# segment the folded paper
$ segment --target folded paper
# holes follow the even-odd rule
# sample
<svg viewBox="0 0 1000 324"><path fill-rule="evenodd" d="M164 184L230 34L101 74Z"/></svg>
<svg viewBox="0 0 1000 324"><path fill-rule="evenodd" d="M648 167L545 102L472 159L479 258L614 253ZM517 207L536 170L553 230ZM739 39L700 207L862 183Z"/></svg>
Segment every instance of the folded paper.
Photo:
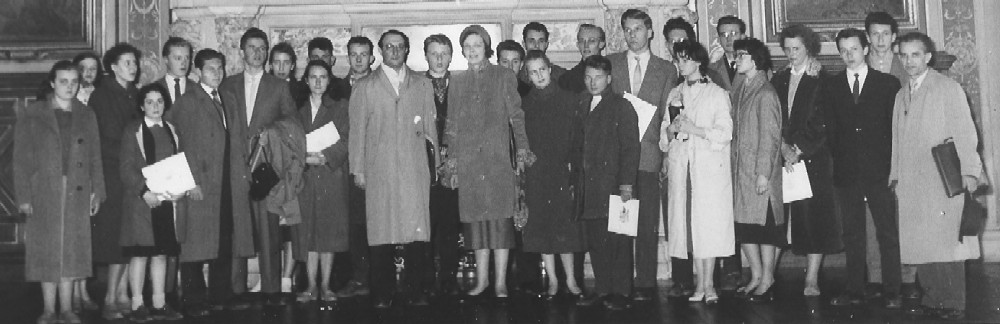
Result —
<svg viewBox="0 0 1000 324"><path fill-rule="evenodd" d="M641 140L654 116L657 109L655 105L649 103L641 99L630 93L625 92L622 96L630 102L638 117L639 137Z"/></svg>
<svg viewBox="0 0 1000 324"><path fill-rule="evenodd" d="M801 161L789 167L783 168L784 172L782 176L782 181L783 199L784 203L788 203L809 198L811 198L813 195L806 166L804 162Z"/></svg>
<svg viewBox="0 0 1000 324"><path fill-rule="evenodd" d="M314 130L306 135L306 140L307 152L312 153L317 153L337 143L340 139L340 135L336 127L332 121Z"/></svg>
<svg viewBox="0 0 1000 324"><path fill-rule="evenodd" d="M179 196L195 188L196 184L189 166L185 153L182 152L161 160L151 165L144 167L141 171L146 181L146 185L149 190L154 193L161 196Z"/></svg>
<svg viewBox="0 0 1000 324"><path fill-rule="evenodd" d="M620 196L612 194L609 198L608 225L607 231L614 233L622 234L634 237L637 235L638 219L639 205L639 201L634 199L624 202Z"/></svg>

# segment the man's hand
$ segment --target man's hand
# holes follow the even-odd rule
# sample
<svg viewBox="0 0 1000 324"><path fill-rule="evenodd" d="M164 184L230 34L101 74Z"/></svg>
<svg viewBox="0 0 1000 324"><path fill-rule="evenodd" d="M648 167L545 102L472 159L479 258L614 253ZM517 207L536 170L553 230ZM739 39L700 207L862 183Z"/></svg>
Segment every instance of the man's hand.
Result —
<svg viewBox="0 0 1000 324"><path fill-rule="evenodd" d="M979 183L978 179L972 176L970 176L966 175L962 177L963 181L963 185L966 189L968 194L970 194L976 191L979 187Z"/></svg>
<svg viewBox="0 0 1000 324"><path fill-rule="evenodd" d="M789 167L794 164L799 162L800 158L797 148L793 146L786 143L783 143L781 147L781 152L783 157L785 161L785 167Z"/></svg>
<svg viewBox="0 0 1000 324"><path fill-rule="evenodd" d="M203 199L204 197L203 193L199 185L194 188L187 192L187 195L191 197L194 200L199 201Z"/></svg>
<svg viewBox="0 0 1000 324"><path fill-rule="evenodd" d="M362 189L365 189L365 178L363 174L355 174L354 176L355 182L358 187Z"/></svg>
<svg viewBox="0 0 1000 324"><path fill-rule="evenodd" d="M19 204L19 212L26 214L31 214L33 211L32 207L30 203Z"/></svg>
<svg viewBox="0 0 1000 324"><path fill-rule="evenodd" d="M710 51L709 56L710 58L709 62L715 62L723 58L725 54L725 50L723 46L716 41L714 41L710 47Z"/></svg>
<svg viewBox="0 0 1000 324"><path fill-rule="evenodd" d="M145 202L149 208L154 208L160 205L161 202L157 196L157 195L150 191L146 191L143 195L142 197Z"/></svg>
<svg viewBox="0 0 1000 324"><path fill-rule="evenodd" d="M621 185L620 188L620 196L623 202L626 202L632 199L632 186L630 185Z"/></svg>
<svg viewBox="0 0 1000 324"><path fill-rule="evenodd" d="M767 192L769 185L769 179L766 177L762 175L758 175L757 177L756 184L756 190L758 195L762 195Z"/></svg>
<svg viewBox="0 0 1000 324"><path fill-rule="evenodd" d="M90 198L90 216L94 216L99 210L101 202L97 200L97 196L93 193L91 193Z"/></svg>
<svg viewBox="0 0 1000 324"><path fill-rule="evenodd" d="M322 153L316 152L314 153L307 153L306 162L307 164L312 165L322 165L326 164L327 161L325 157Z"/></svg>

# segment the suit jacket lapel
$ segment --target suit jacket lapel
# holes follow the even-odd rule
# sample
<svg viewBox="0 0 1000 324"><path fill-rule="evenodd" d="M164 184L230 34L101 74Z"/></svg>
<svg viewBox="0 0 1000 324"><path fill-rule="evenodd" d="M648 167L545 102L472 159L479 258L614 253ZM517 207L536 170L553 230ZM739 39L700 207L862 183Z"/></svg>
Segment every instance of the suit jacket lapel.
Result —
<svg viewBox="0 0 1000 324"><path fill-rule="evenodd" d="M239 127L245 127L249 124L250 116L247 116L246 111L246 102L245 79L245 73L242 73L234 76L233 82L236 96L232 99L236 101L235 103L230 103L230 106L237 108L235 112L239 122L237 124L242 125Z"/></svg>
<svg viewBox="0 0 1000 324"><path fill-rule="evenodd" d="M378 75L374 76L378 78L378 83L384 87L385 92L397 100L399 98L399 94L393 88L391 83L383 70L388 67L382 65L376 70L372 72ZM400 88L400 94L402 91L403 85L401 83Z"/></svg>
<svg viewBox="0 0 1000 324"><path fill-rule="evenodd" d="M646 92L656 91L658 89L652 89L653 85L661 83L660 79L666 77L667 72L665 67L659 64L660 63L652 53L650 53L650 58L645 72L644 70L644 76L639 91L639 96L645 95ZM650 104L659 105L659 102L651 102Z"/></svg>
<svg viewBox="0 0 1000 324"><path fill-rule="evenodd" d="M257 92L254 101L254 108L250 117L250 125L253 125L256 118L260 113L260 108L263 106L262 102L270 93L276 87L280 85L276 84L272 84L271 81L266 74L262 74L259 81L258 86Z"/></svg>

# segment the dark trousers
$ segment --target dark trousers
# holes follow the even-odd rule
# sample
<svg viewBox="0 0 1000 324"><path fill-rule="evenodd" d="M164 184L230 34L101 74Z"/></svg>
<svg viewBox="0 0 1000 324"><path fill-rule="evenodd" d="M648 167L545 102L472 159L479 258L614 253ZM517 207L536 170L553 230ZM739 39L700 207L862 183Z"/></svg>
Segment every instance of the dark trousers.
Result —
<svg viewBox="0 0 1000 324"><path fill-rule="evenodd" d="M196 303L209 303L218 304L229 300L233 294L233 288L231 278L233 262L232 258L227 257L203 262L185 262L180 264L181 280L182 289L184 293L184 304L188 305ZM202 270L203 264L208 264L209 268L208 279L208 283L205 282Z"/></svg>
<svg viewBox="0 0 1000 324"><path fill-rule="evenodd" d="M369 247L367 237L367 226L365 222L350 223L351 232L349 234L349 249L351 265L351 279L364 285L368 285L370 268L369 259Z"/></svg>
<svg viewBox="0 0 1000 324"><path fill-rule="evenodd" d="M539 253L525 252L523 249L523 231L515 231L515 238L518 249L511 249L510 253L513 260L513 268L516 287L523 288L538 289L542 288L541 268L540 267L541 257Z"/></svg>
<svg viewBox="0 0 1000 324"><path fill-rule="evenodd" d="M635 288L651 288L656 287L656 276L658 261L658 241L659 235L658 231L660 220L660 186L658 174L653 172L638 171L636 183L635 196L640 202L638 216L638 229L635 241Z"/></svg>
<svg viewBox="0 0 1000 324"><path fill-rule="evenodd" d="M253 226L255 237L255 242L258 252L258 261L262 293L281 293L281 268L282 264L281 255L282 246L280 225L279 227L280 217L279 215L268 212L264 201L252 202ZM247 265L244 258L234 265L234 285L237 293L245 292L246 288L240 289L246 286L247 272Z"/></svg>
<svg viewBox="0 0 1000 324"><path fill-rule="evenodd" d="M431 288L436 282L439 287L450 287L457 288L457 276L459 251L458 240L461 224L459 219L457 190L436 185L431 188L430 206L431 210L431 230L433 249L432 261L436 255L438 262L438 271L436 277L433 271L428 271L425 284Z"/></svg>
<svg viewBox="0 0 1000 324"><path fill-rule="evenodd" d="M841 207L841 218L843 222L843 241L845 246L847 274L847 291L853 293L860 294L864 292L866 280L866 258L867 244L866 237L865 204L866 200L871 212L881 255L882 276L885 294L889 296L895 296L898 292L901 280L901 270L899 246L898 221L894 196L886 184L882 183L836 186L837 200Z"/></svg>
<svg viewBox="0 0 1000 324"><path fill-rule="evenodd" d="M591 254L592 267L594 272L596 294L612 294L627 295L631 293L633 273L633 241L631 237L624 235L607 232L608 221L605 217L600 219L585 220L584 224L587 237L588 250Z"/></svg>
<svg viewBox="0 0 1000 324"><path fill-rule="evenodd" d="M921 264L916 266L920 284L924 291L921 304L928 307L937 308L949 308L957 310L965 310L966 306L966 286L965 261L950 262Z"/></svg>
<svg viewBox="0 0 1000 324"><path fill-rule="evenodd" d="M336 279L334 285L339 286L351 280L367 285L369 281L369 247L367 239L367 232L365 198L365 191L355 185L352 175L349 194L350 198L349 207L349 252L338 253L334 261L334 269L333 274Z"/></svg>
<svg viewBox="0 0 1000 324"><path fill-rule="evenodd" d="M371 278L370 288L374 297L383 298L391 298L396 282L396 270L394 261L396 254L396 245L391 244L370 246ZM424 283L426 273L432 270L430 260L430 242L412 242L403 245L404 272L402 282L402 286L397 289L408 293L425 291Z"/></svg>
<svg viewBox="0 0 1000 324"><path fill-rule="evenodd" d="M671 278L675 285L682 285L686 287L694 287L693 262L693 255L690 252L687 259L672 257L671 260Z"/></svg>

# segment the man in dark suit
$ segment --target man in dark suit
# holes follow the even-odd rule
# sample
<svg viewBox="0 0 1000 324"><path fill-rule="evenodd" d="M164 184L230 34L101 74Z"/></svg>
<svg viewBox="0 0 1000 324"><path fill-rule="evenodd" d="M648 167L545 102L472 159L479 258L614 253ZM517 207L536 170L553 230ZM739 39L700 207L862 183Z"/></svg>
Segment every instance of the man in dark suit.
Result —
<svg viewBox="0 0 1000 324"><path fill-rule="evenodd" d="M606 45L606 34L602 28L588 23L584 23L579 26L577 32L577 46L581 56L580 62L558 79L559 86L567 90L577 93L581 93L586 91L586 85L584 81L585 71L584 59L593 55L602 55L602 52Z"/></svg>
<svg viewBox="0 0 1000 324"><path fill-rule="evenodd" d="M577 305L588 306L602 302L605 307L616 311L630 307L628 296L632 289L632 238L627 235L612 233L607 230L609 215L608 196L618 194L624 202L634 197L633 190L640 161L640 151L637 115L629 102L611 90L613 65L606 57L594 55L584 60L586 68L585 75L588 93L581 102L579 109L584 112L583 133L577 146L581 156L575 159L577 164L572 167L580 171L580 178L577 185L579 216L583 221L587 239L587 249L591 256L596 288L591 294L577 301Z"/></svg>
<svg viewBox="0 0 1000 324"><path fill-rule="evenodd" d="M300 108L304 106L309 96L309 90L306 84L295 78L295 69L297 60L297 56L289 43L285 42L280 42L271 49L269 57L269 61L271 68L271 74L287 82L296 108Z"/></svg>
<svg viewBox="0 0 1000 324"><path fill-rule="evenodd" d="M746 25L743 20L734 16L729 15L719 18L716 29L721 47L721 54L719 49L713 49L711 56L712 61L709 65L710 69L716 71L721 77L717 82L719 86L728 91L731 90L737 76L735 65L736 58L733 43L746 37ZM739 253L735 257L739 258Z"/></svg>
<svg viewBox="0 0 1000 324"><path fill-rule="evenodd" d="M352 178L350 192L349 223L351 228L349 234L349 263L350 267L346 267L345 258L335 257L336 274L349 279L343 287L336 292L337 297L346 298L370 294L369 283L369 246L367 238L367 227L365 213L365 191L356 184ZM371 66L375 59L373 55L374 44L365 36L354 36L348 40L348 61L350 68L348 75L338 81L342 84L336 88L344 92L342 96L349 99L354 85L361 79L369 75L372 70Z"/></svg>
<svg viewBox="0 0 1000 324"><path fill-rule="evenodd" d="M864 59L869 50L869 43L865 33L852 27L838 32L836 39L839 52L847 67L845 71L834 76L824 86L821 100L828 141L834 161L834 184L840 206L847 265L847 287L843 294L831 300L832 305L845 305L860 304L863 300L866 273L865 206L867 200L876 229L881 255L885 302L886 308L899 308L901 303L898 293L900 282L900 261L898 224L893 193L888 186L891 152L892 113L895 94L900 88L900 83L895 77L870 68Z"/></svg>
<svg viewBox="0 0 1000 324"><path fill-rule="evenodd" d="M640 138L641 155L635 187L635 196L639 201L639 225L635 244L636 272L634 298L638 301L644 301L652 298L656 285L658 227L660 222L660 191L659 174L664 154L658 147L660 128L669 92L676 84L677 72L672 64L652 54L649 47L649 43L653 36L652 21L649 15L639 9L628 9L621 17L621 25L624 31L628 48L626 52L609 55L608 59L611 63L613 76L612 89L614 93L620 95L627 92L654 106L656 110L643 115L637 110L639 129L644 131Z"/></svg>
<svg viewBox="0 0 1000 324"><path fill-rule="evenodd" d="M192 51L191 44L183 38L177 37L170 37L164 44L162 48L162 58L167 69L167 74L162 78L156 81L169 90L170 102L175 103L186 91L189 85L196 85L197 83L187 77L190 67ZM165 289L168 296L168 300L172 303L176 301L176 295L175 291L177 278L177 258L169 257L167 263Z"/></svg>
<svg viewBox="0 0 1000 324"><path fill-rule="evenodd" d="M512 40L506 40L499 43L496 48L497 60L497 64L506 68L510 69L515 73L521 73L518 71L523 71L523 59L526 53L524 48L519 44ZM532 87L531 82L527 79L521 79L519 76L518 81L518 92L522 97L528 93Z"/></svg>
<svg viewBox="0 0 1000 324"><path fill-rule="evenodd" d="M259 134L274 125L276 121L288 119L298 123L295 113L296 108L286 82L272 75L263 72L268 52L267 35L258 28L250 28L241 37L240 46L245 69L242 73L226 78L220 86L223 104L234 108L236 116L231 117L233 121L230 126L232 148L247 157L239 161L248 161ZM249 191L234 190L234 195L243 195L251 206L254 223L255 242L258 249L261 284L261 290L268 304L282 305L288 302L280 293L281 275L279 215L267 212L266 201L249 202ZM246 264L241 261L236 266L234 288L238 294L246 291Z"/></svg>
<svg viewBox="0 0 1000 324"><path fill-rule="evenodd" d="M236 257L253 255L249 215L233 215L232 181L243 181L232 177L229 167L232 153L229 142L227 114L217 90L225 75L225 57L213 49L203 49L195 56L194 64L201 74L200 83L191 82L191 88L173 105L166 118L178 127L178 134L198 186L191 194L189 203L185 205L189 220L186 228L177 230L186 232L187 240L182 244L180 256L184 311L187 315L196 317L208 315L211 305L218 308L243 309L249 305L232 302L233 293L232 268L234 260L246 261ZM206 263L209 267L209 278L207 286L203 276L202 268ZM244 226L238 227L234 226L237 217ZM244 235L235 235L235 230L242 230Z"/></svg>

